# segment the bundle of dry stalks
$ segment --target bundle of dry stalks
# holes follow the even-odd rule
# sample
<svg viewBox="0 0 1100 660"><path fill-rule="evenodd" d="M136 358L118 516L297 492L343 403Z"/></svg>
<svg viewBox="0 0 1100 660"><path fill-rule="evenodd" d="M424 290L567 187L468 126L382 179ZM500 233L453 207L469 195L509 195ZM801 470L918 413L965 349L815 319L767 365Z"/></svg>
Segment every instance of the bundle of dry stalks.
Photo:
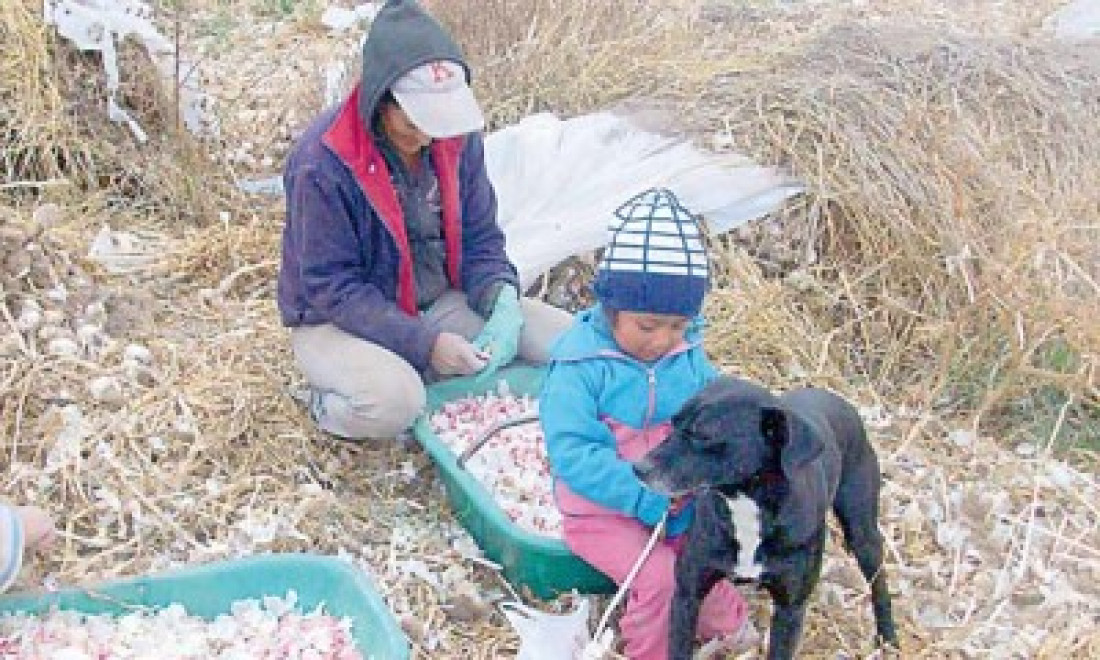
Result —
<svg viewBox="0 0 1100 660"><path fill-rule="evenodd" d="M99 53L81 53L56 35L54 28L42 23L42 3L31 0L13 0L0 7L0 145L0 173L5 193L45 190L56 197L101 195L107 203L173 220L209 218L214 200L229 193L226 176L210 166L210 157L179 127L173 90L163 84L144 50L129 41L119 45L120 101L149 134L149 142L140 145L125 126L111 122L107 117L105 75Z"/></svg>
<svg viewBox="0 0 1100 660"><path fill-rule="evenodd" d="M1059 405L1070 401L1081 423L1096 428L1088 408L1098 402L1097 361L1100 357L1100 337L1092 320L1100 311L1100 252L1097 248L1100 202L1094 183L1100 176L1100 87L1096 57L1059 44L969 39L913 29L838 28L767 72L730 78L717 84L713 99L726 108L722 118L739 145L764 162L783 162L810 186L810 193L784 219L793 236L802 236L802 262L781 265L780 272L801 268L797 285L814 292L807 312L831 328L830 358L846 366L846 374L886 395L978 413L984 422L1010 407L1041 408L1045 396Z"/></svg>
<svg viewBox="0 0 1100 660"><path fill-rule="evenodd" d="M6 187L23 186L37 186L56 179L64 179L89 167L90 155L84 151L76 137L74 127L65 112L66 100L59 87L54 64L54 46L41 19L41 5L29 1L5 2L0 9L0 98L4 99L0 112L0 134L3 138L0 162Z"/></svg>

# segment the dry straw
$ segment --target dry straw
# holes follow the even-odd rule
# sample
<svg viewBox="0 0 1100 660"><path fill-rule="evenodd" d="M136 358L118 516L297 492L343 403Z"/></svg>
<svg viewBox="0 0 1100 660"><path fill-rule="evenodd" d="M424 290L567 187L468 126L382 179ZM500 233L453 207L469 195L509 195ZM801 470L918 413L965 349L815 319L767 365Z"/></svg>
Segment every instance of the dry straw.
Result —
<svg viewBox="0 0 1100 660"><path fill-rule="evenodd" d="M847 373L882 394L926 404L945 401L988 422L1020 405L1033 415L1043 395L1077 402L1076 411L1094 429L1100 337L1090 319L1100 314L1100 266L1096 145L1100 139L1100 90L1096 51L1046 42L965 38L913 27L836 28L765 72L726 78L713 92L728 130L742 146L766 162L782 162L810 185L810 194L784 218L792 236L800 236L813 260L787 266L803 269L792 283L817 291L806 311L832 331L831 354Z"/></svg>
<svg viewBox="0 0 1100 660"><path fill-rule="evenodd" d="M125 126L106 121L106 82L99 53L78 53L41 21L42 3L31 0L13 0L0 6L0 98L5 99L0 112L0 170L4 183L0 194L45 193L60 199L77 199L86 204L92 196L136 214L154 214L162 219L199 221L213 216L214 201L225 195L227 178L221 168L211 167L211 157L184 132L178 130L171 86L161 83L144 50L129 40L119 47L120 103L129 109L150 136L150 143L140 146Z"/></svg>
<svg viewBox="0 0 1100 660"><path fill-rule="evenodd" d="M882 521L907 657L1095 657L1100 650L1095 621L1100 575L1100 523L1096 471L1077 473L1053 456L1059 429L1082 430L1096 401L1097 226L1096 79L1090 63L1051 43L951 38L910 29L905 36L822 30L820 22L763 14L723 32L674 3L621 3L539 0L519 17L506 3L434 3L471 46L479 90L498 124L535 110L586 111L635 93L655 93L711 127L722 127L762 162L786 163L811 185L811 193L784 213L784 242L801 237L795 260L763 268L734 243L717 243L720 286L708 303L709 352L720 365L778 386L813 380L850 394L864 406L886 473ZM510 658L518 641L501 616L472 616L454 601L455 585L474 580L487 600L507 592L491 569L461 553L464 544L437 483L425 486L426 456L385 443L375 448L344 444L318 434L286 389L297 378L272 292L280 221L278 204L244 209L210 166L192 167L171 148L133 174L138 185L116 186L125 134L94 110L78 114L91 127L75 138L73 117L61 111L99 97L64 86L96 67L48 39L32 2L1 3L0 89L3 99L5 180L39 183L64 176L115 202L120 214L64 199L65 224L44 226L20 205L0 205L5 257L34 242L49 265L32 273L4 272L0 335L11 338L0 354L0 494L48 506L63 527L58 554L32 564L30 584L48 571L64 585L259 551L284 550L342 553L372 573L413 640L415 657ZM869 656L872 625L864 589L838 543L831 543L823 581L809 619L804 657ZM98 219L155 222L166 235L166 254L143 273L112 279L82 258ZM1039 386L1053 393L1048 426L1012 436L971 433L969 419L1006 420L1005 403L1037 411ZM50 352L51 339L77 336L84 321L95 321L111 341L65 355ZM35 301L55 330L16 331L26 301ZM156 119L152 78L141 74L129 102ZM123 397L93 397L88 385L96 378L118 378ZM173 220L202 212L208 202L232 215L205 214L198 227ZM1005 439L1029 441L1015 453L1003 451ZM15 58L39 58L30 75ZM766 599L752 595L758 618L765 615Z"/></svg>

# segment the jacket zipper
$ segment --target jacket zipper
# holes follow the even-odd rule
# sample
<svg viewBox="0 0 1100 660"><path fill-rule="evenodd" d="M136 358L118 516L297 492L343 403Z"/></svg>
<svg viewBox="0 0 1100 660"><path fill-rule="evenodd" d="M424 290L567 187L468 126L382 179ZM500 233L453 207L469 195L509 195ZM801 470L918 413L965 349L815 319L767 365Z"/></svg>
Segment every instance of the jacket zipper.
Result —
<svg viewBox="0 0 1100 660"><path fill-rule="evenodd" d="M642 427L643 438L648 438L648 432L650 424L655 408L655 398L656 394L655 379L655 366L645 366L648 390L647 393L647 408Z"/></svg>

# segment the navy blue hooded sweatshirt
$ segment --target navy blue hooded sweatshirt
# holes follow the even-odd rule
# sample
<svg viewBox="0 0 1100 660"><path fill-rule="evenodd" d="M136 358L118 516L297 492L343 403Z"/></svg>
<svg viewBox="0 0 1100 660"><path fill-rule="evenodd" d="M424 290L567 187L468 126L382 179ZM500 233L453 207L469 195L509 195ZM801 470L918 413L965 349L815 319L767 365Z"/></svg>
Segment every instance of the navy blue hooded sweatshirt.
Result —
<svg viewBox="0 0 1100 660"><path fill-rule="evenodd" d="M470 72L456 44L436 21L413 0L390 0L379 12L364 43L362 81L343 103L323 113L306 129L291 151L284 173L287 206L278 287L278 301L283 324L290 327L331 323L348 333L396 352L420 371L429 366L431 350L440 331L418 314L415 275L404 217L386 160L370 129L375 108L393 83L409 70L431 61L452 60ZM486 316L502 282L518 286L517 271L506 255L504 236L497 222L496 196L485 169L482 135L472 134L432 142L429 155L439 186L447 275L451 286L465 292L472 307Z"/></svg>

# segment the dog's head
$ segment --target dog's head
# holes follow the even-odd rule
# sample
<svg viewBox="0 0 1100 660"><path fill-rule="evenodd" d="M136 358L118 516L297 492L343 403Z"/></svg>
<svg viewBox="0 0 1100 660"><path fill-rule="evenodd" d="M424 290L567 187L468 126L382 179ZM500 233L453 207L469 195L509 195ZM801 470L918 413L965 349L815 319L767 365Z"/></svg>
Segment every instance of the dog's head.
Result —
<svg viewBox="0 0 1100 660"><path fill-rule="evenodd" d="M706 487L734 487L748 484L757 477L777 473L788 484L789 500L779 515L788 519L793 536L804 536L818 510L828 506L828 495L814 460L821 454L824 445L821 438L804 419L768 390L748 381L722 376L686 402L673 419L673 429L669 438L635 465L635 473L650 487L674 496Z"/></svg>

